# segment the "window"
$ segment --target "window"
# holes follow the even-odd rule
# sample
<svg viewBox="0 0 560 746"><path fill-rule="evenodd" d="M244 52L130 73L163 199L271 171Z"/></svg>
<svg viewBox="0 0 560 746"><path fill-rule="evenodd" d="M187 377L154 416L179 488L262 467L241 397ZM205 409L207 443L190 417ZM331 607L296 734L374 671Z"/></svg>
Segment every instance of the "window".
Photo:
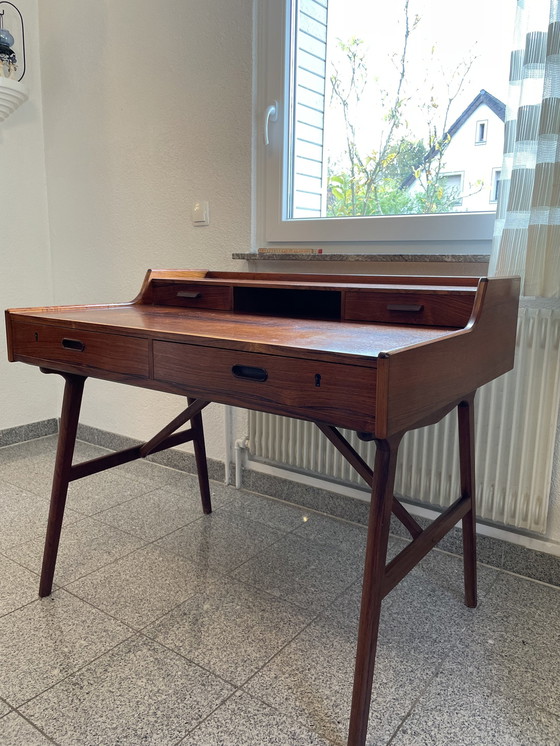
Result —
<svg viewBox="0 0 560 746"><path fill-rule="evenodd" d="M497 203L499 198L499 194L501 175L501 169L496 168L492 170L490 197L490 203Z"/></svg>
<svg viewBox="0 0 560 746"><path fill-rule="evenodd" d="M486 144L487 138L487 131L488 121L487 120L483 121L476 121L476 131L475 144Z"/></svg>
<svg viewBox="0 0 560 746"><path fill-rule="evenodd" d="M461 206L463 202L462 194L463 190L463 174L459 173L447 173L443 175L442 181L445 193L445 198L449 203L451 207L457 208Z"/></svg>
<svg viewBox="0 0 560 746"><path fill-rule="evenodd" d="M260 240L274 242L365 242L457 240L490 240L492 233L495 207L489 204L473 213L458 209L461 195L449 187L450 175L465 172L465 180L472 184L484 179L466 170L475 166L487 173L492 166L469 156L466 129L476 124L476 137L488 135L488 119L480 119L480 113L498 117L507 86L509 54L508 22L513 26L514 5L508 0L483 5L481 0L472 0L484 10L484 30L473 20L480 16L469 8L460 19L438 0L401 0L387 5L368 0L264 0L260 5L258 68L259 109L266 132L259 142L257 202ZM505 33L490 32L499 25ZM459 20L463 32L456 34ZM277 101L277 111L268 108Z"/></svg>

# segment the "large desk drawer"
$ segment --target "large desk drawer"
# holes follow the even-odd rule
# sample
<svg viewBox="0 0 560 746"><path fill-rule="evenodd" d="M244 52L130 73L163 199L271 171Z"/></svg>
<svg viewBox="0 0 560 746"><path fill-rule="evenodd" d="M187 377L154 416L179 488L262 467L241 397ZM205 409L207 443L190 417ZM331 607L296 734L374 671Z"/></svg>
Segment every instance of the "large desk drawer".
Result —
<svg viewBox="0 0 560 746"><path fill-rule="evenodd" d="M154 378L160 381L183 385L187 393L208 398L215 401L329 423L358 430L371 431L374 427L376 368L333 363L163 341L155 341L153 349L154 359Z"/></svg>
<svg viewBox="0 0 560 746"><path fill-rule="evenodd" d="M13 324L12 339L14 356L18 359L24 357L25 361L45 365L49 363L69 363L74 366L82 366L114 373L145 377L149 376L149 340L115 334L88 331L49 325L36 324L27 322Z"/></svg>

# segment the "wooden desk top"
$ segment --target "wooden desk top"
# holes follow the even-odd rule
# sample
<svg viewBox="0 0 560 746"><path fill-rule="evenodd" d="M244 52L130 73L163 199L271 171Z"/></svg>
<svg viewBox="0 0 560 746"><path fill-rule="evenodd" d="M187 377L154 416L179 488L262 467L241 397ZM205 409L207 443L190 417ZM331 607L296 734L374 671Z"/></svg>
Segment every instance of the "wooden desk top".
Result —
<svg viewBox="0 0 560 746"><path fill-rule="evenodd" d="M515 340L519 278L438 278L298 275L159 270L148 272L138 297L130 303L7 310L8 358L54 370L71 372L283 414L347 427L381 436L409 428L512 367Z"/></svg>
<svg viewBox="0 0 560 746"><path fill-rule="evenodd" d="M95 331L110 331L141 337L146 336L172 340L282 355L304 353L306 357L315 352L323 359L329 358L336 362L342 362L342 357L364 364L377 358L379 354L426 342L454 334L457 330L448 328L333 321L313 319L299 319L248 314L238 314L222 311L200 311L195 309L136 305L114 305L116 306L74 307L36 312L26 311L21 314L42 322Z"/></svg>

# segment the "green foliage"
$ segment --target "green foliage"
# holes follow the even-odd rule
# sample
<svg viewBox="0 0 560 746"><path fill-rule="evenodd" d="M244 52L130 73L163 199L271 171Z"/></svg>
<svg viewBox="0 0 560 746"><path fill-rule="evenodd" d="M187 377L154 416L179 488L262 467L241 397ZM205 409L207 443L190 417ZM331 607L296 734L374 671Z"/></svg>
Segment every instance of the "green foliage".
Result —
<svg viewBox="0 0 560 746"><path fill-rule="evenodd" d="M426 145L421 141L403 140L389 148L381 162L377 153L372 153L362 160L363 168L358 162L353 163L353 168L330 170L327 183L327 217L394 215L447 212L452 210L459 195L445 186L445 178L439 175L436 179L429 169L429 163L425 159L428 152ZM421 187L413 192L402 183L413 174ZM373 186L369 178L373 167L377 167L378 175Z"/></svg>
<svg viewBox="0 0 560 746"><path fill-rule="evenodd" d="M456 207L459 194L447 184L444 174L446 149L451 139L447 132L449 109L460 91L471 63L466 63L452 73L455 89L449 92L447 101L439 102L432 95L418 106L425 116L427 134L426 141L411 139L405 112L408 101L405 94L405 87L409 39L421 19L417 16L412 20L409 15L409 0L403 0L404 30L401 52L392 55L397 77L395 88L391 91L378 87L378 99L383 106L385 127L377 150L364 154L357 143L356 122L360 117L358 113L368 77L366 54L363 40L354 37L345 43L339 40L338 45L343 55L344 71L334 70L330 78L332 96L341 108L345 126L345 152L346 166L329 164L327 187L327 216L366 216L450 212Z"/></svg>

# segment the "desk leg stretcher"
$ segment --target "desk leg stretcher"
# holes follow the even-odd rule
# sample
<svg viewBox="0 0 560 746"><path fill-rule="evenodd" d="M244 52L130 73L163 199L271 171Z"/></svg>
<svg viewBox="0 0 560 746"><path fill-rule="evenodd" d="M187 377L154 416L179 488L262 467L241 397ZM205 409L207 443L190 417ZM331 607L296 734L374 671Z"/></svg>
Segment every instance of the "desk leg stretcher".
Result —
<svg viewBox="0 0 560 746"><path fill-rule="evenodd" d="M73 465L73 458L83 391L86 377L67 373L59 373L64 378L65 384L51 497L39 591L40 597L48 596L51 592L69 483L76 480L149 455L186 442L193 441L203 513L212 513L201 410L210 403L200 399L188 398L188 408L146 443ZM191 425L189 429L176 433L175 431L190 420ZM47 369L41 369L45 373L57 373Z"/></svg>

